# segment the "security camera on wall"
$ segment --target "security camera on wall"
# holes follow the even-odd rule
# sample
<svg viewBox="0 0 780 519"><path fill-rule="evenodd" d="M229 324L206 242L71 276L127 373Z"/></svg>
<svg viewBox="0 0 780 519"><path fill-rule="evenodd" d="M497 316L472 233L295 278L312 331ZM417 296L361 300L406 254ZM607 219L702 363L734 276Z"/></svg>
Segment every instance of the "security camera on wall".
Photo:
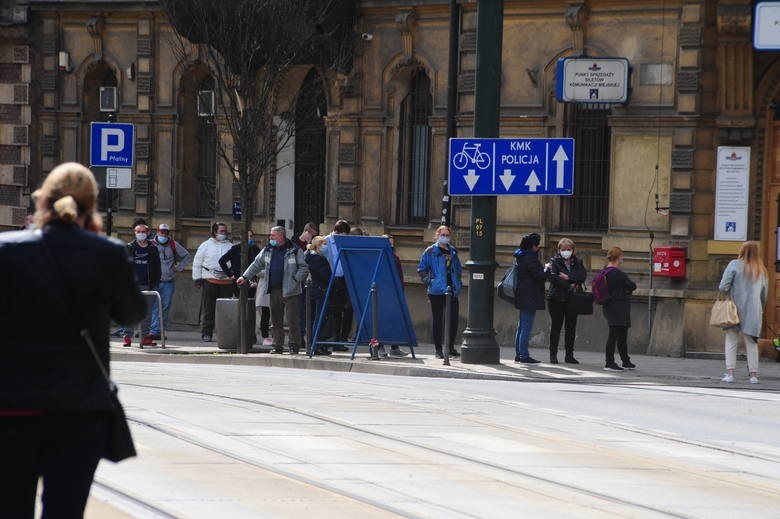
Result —
<svg viewBox="0 0 780 519"><path fill-rule="evenodd" d="M373 34L371 33L369 33L365 32L367 33L362 33L361 38L366 41L371 41L373 38Z"/></svg>

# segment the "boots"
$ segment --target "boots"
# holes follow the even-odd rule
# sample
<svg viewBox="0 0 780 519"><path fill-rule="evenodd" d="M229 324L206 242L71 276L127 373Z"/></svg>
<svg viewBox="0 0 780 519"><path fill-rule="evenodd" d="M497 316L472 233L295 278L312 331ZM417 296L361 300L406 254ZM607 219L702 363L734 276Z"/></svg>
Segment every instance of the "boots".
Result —
<svg viewBox="0 0 780 519"><path fill-rule="evenodd" d="M557 353L557 347L552 347L551 345L550 350L550 363L553 364L558 364Z"/></svg>
<svg viewBox="0 0 780 519"><path fill-rule="evenodd" d="M566 349L565 362L571 364L579 364L579 363L575 358L573 354L573 347L567 347Z"/></svg>

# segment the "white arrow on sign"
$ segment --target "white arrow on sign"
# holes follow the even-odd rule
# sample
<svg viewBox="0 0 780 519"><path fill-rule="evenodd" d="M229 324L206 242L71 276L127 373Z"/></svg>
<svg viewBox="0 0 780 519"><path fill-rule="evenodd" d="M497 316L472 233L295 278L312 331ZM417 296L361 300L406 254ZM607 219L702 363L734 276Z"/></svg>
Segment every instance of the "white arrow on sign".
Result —
<svg viewBox="0 0 780 519"><path fill-rule="evenodd" d="M537 188L542 184L538 177L535 171L532 170L525 184L529 189L530 192L536 192Z"/></svg>
<svg viewBox="0 0 780 519"><path fill-rule="evenodd" d="M476 169L468 169L468 174L463 176L470 190L474 191L473 190L476 184L479 179L479 175L476 175Z"/></svg>
<svg viewBox="0 0 780 519"><path fill-rule="evenodd" d="M504 185L505 188L508 192L516 176L512 174L510 169L505 169L503 174L499 177Z"/></svg>
<svg viewBox="0 0 780 519"><path fill-rule="evenodd" d="M562 146L559 146L552 160L556 162L557 169L556 170L556 188L560 189L564 187L564 170L565 162L569 160L569 158L566 154Z"/></svg>

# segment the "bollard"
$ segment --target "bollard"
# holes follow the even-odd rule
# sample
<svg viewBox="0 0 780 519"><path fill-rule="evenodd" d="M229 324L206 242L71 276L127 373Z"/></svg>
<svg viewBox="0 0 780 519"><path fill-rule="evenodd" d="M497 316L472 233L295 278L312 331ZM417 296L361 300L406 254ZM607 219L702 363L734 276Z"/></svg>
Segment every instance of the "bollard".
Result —
<svg viewBox="0 0 780 519"><path fill-rule="evenodd" d="M378 339L379 333L378 306L378 288L376 283L373 283L371 287L370 298L371 296L372 320L372 337L369 343L370 360L380 360L379 351L381 346Z"/></svg>
<svg viewBox="0 0 780 519"><path fill-rule="evenodd" d="M450 366L449 355L450 329L452 297L452 287L448 285L445 294L445 307L444 330L444 339L442 348L443 358L443 365Z"/></svg>
<svg viewBox="0 0 780 519"><path fill-rule="evenodd" d="M311 314L311 304L310 293L312 282L309 277L304 284L305 310L305 322L308 352L310 359L313 355L315 350L315 341L313 337L313 326Z"/></svg>
<svg viewBox="0 0 780 519"><path fill-rule="evenodd" d="M248 318L246 305L248 300L248 283L239 286L239 335L238 352L241 354L247 354L249 348L248 344L247 321Z"/></svg>
<svg viewBox="0 0 780 519"><path fill-rule="evenodd" d="M142 291L143 296L155 296L157 299L157 303L159 320L160 324L161 348L165 350L165 332L163 318L163 313L161 297L158 291ZM141 340L140 349L143 349L142 322L138 324L138 333Z"/></svg>

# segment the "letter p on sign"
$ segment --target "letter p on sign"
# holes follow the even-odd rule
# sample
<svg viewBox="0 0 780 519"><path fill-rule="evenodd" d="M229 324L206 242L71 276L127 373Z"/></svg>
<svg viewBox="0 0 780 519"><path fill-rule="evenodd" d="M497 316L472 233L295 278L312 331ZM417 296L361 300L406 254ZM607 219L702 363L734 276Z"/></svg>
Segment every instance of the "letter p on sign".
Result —
<svg viewBox="0 0 780 519"><path fill-rule="evenodd" d="M102 161L108 160L109 152L120 152L124 150L125 142L124 132L121 130L113 128L102 128L100 132L101 136L100 157ZM116 139L111 139L112 136Z"/></svg>

